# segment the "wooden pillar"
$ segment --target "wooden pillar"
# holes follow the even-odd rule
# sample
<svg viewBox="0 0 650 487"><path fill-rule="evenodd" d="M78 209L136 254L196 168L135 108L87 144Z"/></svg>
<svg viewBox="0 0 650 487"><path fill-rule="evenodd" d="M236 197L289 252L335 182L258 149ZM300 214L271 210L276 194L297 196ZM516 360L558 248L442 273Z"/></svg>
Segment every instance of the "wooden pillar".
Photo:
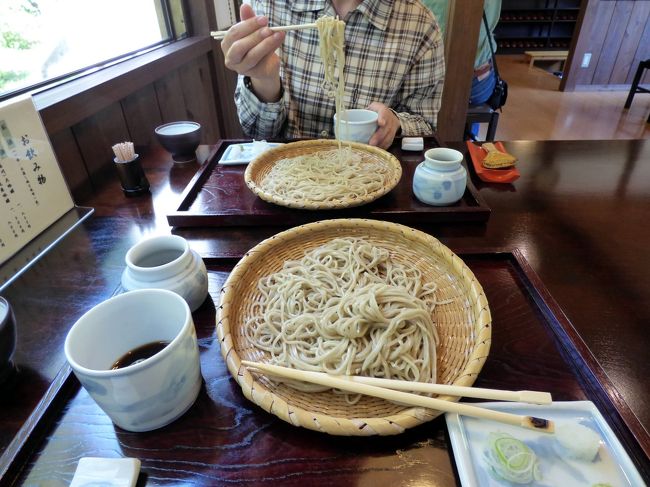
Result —
<svg viewBox="0 0 650 487"><path fill-rule="evenodd" d="M212 48L209 58L211 69L213 89L215 96L217 115L221 131L220 138L240 138L244 137L239 121L234 100L234 93L237 81L237 74L225 68L223 54L221 50L220 41L211 40ZM187 4L193 29L192 35L208 36L211 31L217 30L217 25L214 0L193 0ZM240 2L234 1L232 7L237 9ZM231 2L231 0L219 0Z"/></svg>
<svg viewBox="0 0 650 487"><path fill-rule="evenodd" d="M463 140L464 130L472 79L480 27L482 22L483 0L450 0L448 18L445 39L446 74L441 107L437 122L437 131L440 138L444 141L458 141Z"/></svg>
<svg viewBox="0 0 650 487"><path fill-rule="evenodd" d="M588 29L595 28L594 22L597 16L597 1L582 0L580 10L573 35L568 58L564 65L563 76L559 86L560 91L575 91L576 84L580 67L582 61L581 57L589 48L592 41L592 36L585 33ZM597 63L596 58L593 63Z"/></svg>

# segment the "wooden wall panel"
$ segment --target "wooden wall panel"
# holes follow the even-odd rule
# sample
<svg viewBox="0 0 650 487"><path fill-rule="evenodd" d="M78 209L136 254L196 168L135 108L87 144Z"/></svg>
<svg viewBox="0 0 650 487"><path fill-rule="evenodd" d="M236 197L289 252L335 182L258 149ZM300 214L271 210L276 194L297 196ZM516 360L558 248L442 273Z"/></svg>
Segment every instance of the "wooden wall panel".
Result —
<svg viewBox="0 0 650 487"><path fill-rule="evenodd" d="M213 84L208 61L206 56L202 56L181 67L179 71L187 115L187 119L199 122L202 126L202 143L215 143L220 136L220 131L216 111L215 100L213 90Z"/></svg>
<svg viewBox="0 0 650 487"><path fill-rule="evenodd" d="M615 4L613 15L606 31L606 35L603 48L600 54L591 84L608 84L613 69L616 62L623 38L627 28L633 8L635 2L625 1L610 2Z"/></svg>
<svg viewBox="0 0 650 487"><path fill-rule="evenodd" d="M560 91L573 91L575 87L577 75L579 74L581 61L578 54L584 52L584 46L587 45L587 26L593 26L593 19L596 14L596 9L588 8L589 0L581 0L580 10L578 14L576 25L569 50L569 54L564 66L562 79L559 86Z"/></svg>
<svg viewBox="0 0 650 487"><path fill-rule="evenodd" d="M187 117L182 85L179 71L175 70L155 82L154 85L157 96L159 108L161 113L163 123L181 120L183 120Z"/></svg>
<svg viewBox="0 0 650 487"><path fill-rule="evenodd" d="M617 57L609 79L609 84L625 84L630 72L635 72L639 62L633 63L637 51L640 46L640 42L650 15L650 1L641 1L639 2L627 2L633 3L633 7Z"/></svg>
<svg viewBox="0 0 650 487"><path fill-rule="evenodd" d="M591 1L588 3L587 10L580 33L580 37L576 49L575 57L578 69L573 72L575 79L575 84L591 84L601 51L602 51L609 23L612 17L616 2L601 2L597 0L595 2ZM590 65L586 68L579 68L584 52L591 52L592 55Z"/></svg>
<svg viewBox="0 0 650 487"><path fill-rule="evenodd" d="M72 128L89 175L91 184L95 187L99 187L102 183L107 172L113 170L113 153L111 148L115 143L129 139L129 134L120 104L114 103L92 116L87 118Z"/></svg>
<svg viewBox="0 0 650 487"><path fill-rule="evenodd" d="M155 90L153 85L149 85L122 99L121 104L130 137L128 138L137 146L150 146L155 140L154 128L162 123L162 119Z"/></svg>
<svg viewBox="0 0 650 487"><path fill-rule="evenodd" d="M224 62L224 56L218 41L214 41L214 46L212 55L215 68L217 88L217 94L219 101L219 119L224 138L243 138L244 136L237 113L237 109L234 100L234 94L237 83L237 74L234 72L225 68Z"/></svg>
<svg viewBox="0 0 650 487"><path fill-rule="evenodd" d="M187 2L188 6L190 7L187 12L191 28L191 35L209 35L211 30L216 30L216 20L214 12L213 0L192 0Z"/></svg>
<svg viewBox="0 0 650 487"><path fill-rule="evenodd" d="M83 158L71 129L66 129L49 136L57 159L74 200L78 202L83 200L92 194L92 187L89 177Z"/></svg>
<svg viewBox="0 0 650 487"><path fill-rule="evenodd" d="M620 88L630 84L640 60L650 57L650 1L610 0L588 0L583 6L583 18L573 52L570 57L570 62L560 88L568 92L577 89L585 90L592 86L597 90L613 86ZM591 53L590 66L582 69L581 64L585 53ZM650 73L646 77L650 81Z"/></svg>

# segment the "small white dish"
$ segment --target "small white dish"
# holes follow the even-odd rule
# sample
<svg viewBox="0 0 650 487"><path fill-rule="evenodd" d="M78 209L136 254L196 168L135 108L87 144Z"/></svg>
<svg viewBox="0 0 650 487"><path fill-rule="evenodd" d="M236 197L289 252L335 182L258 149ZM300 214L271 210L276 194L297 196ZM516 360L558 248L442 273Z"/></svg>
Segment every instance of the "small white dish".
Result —
<svg viewBox="0 0 650 487"><path fill-rule="evenodd" d="M424 141L423 137L403 137L401 143L401 149L405 151L414 151L418 152L424 150Z"/></svg>
<svg viewBox="0 0 650 487"><path fill-rule="evenodd" d="M135 458L110 458L84 457L79 460L78 465L71 483L69 487L87 487L91 486L112 487L135 487L138 477L141 465L140 460Z"/></svg>
<svg viewBox="0 0 650 487"><path fill-rule="evenodd" d="M459 476L463 487L502 487L510 484L505 481L498 481L489 474L483 459L483 455L488 435L492 432L500 432L507 433L520 440L533 450L539 459L542 480L526 484L539 487L607 484L618 486L630 486L635 487L645 485L640 475L616 436L592 402L588 401L574 401L572 402L556 402L547 406L540 406L518 403L480 403L486 408L518 414L545 418L555 422L556 429L561 428L563 424L581 424L591 429L600 436L599 452L594 461L574 460L558 454L557 441L554 435L535 431L491 421L460 416L456 414L446 414L446 420Z"/></svg>
<svg viewBox="0 0 650 487"><path fill-rule="evenodd" d="M253 141L255 142L236 144L232 144L227 147L219 161L219 164L226 165L230 165L247 164L253 159L267 150L284 144L281 143L271 143L264 141Z"/></svg>

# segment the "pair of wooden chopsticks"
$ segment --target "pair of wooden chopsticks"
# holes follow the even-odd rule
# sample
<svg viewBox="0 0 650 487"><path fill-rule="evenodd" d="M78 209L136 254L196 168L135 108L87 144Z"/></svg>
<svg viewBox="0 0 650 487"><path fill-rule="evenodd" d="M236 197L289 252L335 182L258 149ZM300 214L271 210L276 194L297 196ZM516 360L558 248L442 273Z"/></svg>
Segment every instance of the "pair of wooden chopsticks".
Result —
<svg viewBox="0 0 650 487"><path fill-rule="evenodd" d="M298 370L269 364L247 361L242 361L243 365L257 372L261 371L272 376L292 379L321 385L351 392L380 398L406 405L422 407L483 419L487 419L548 433L554 433L554 422L545 419L490 410L477 406L449 401L403 392L405 390L454 396L526 402L537 404L550 404L552 400L550 393L531 391L501 391L497 390L393 380L358 376L335 376L323 373Z"/></svg>
<svg viewBox="0 0 650 487"><path fill-rule="evenodd" d="M311 23L307 24L301 24L284 26L280 26L270 27L271 30L275 32L294 30L300 30L314 28L318 27L316 23ZM228 31L212 31L211 34L212 37L218 40L222 40L224 38Z"/></svg>

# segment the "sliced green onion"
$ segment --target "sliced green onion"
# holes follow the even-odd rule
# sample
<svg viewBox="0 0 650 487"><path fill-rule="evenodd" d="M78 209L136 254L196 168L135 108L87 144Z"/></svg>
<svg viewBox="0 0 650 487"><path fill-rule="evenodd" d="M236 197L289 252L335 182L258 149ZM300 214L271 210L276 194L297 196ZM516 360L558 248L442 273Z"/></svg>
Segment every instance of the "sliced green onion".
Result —
<svg viewBox="0 0 650 487"><path fill-rule="evenodd" d="M539 462L537 456L526 444L506 433L490 433L486 447L483 453L483 458L487 465L489 473L499 479L503 479L516 484L528 484L536 480L541 480L541 476L539 468Z"/></svg>

